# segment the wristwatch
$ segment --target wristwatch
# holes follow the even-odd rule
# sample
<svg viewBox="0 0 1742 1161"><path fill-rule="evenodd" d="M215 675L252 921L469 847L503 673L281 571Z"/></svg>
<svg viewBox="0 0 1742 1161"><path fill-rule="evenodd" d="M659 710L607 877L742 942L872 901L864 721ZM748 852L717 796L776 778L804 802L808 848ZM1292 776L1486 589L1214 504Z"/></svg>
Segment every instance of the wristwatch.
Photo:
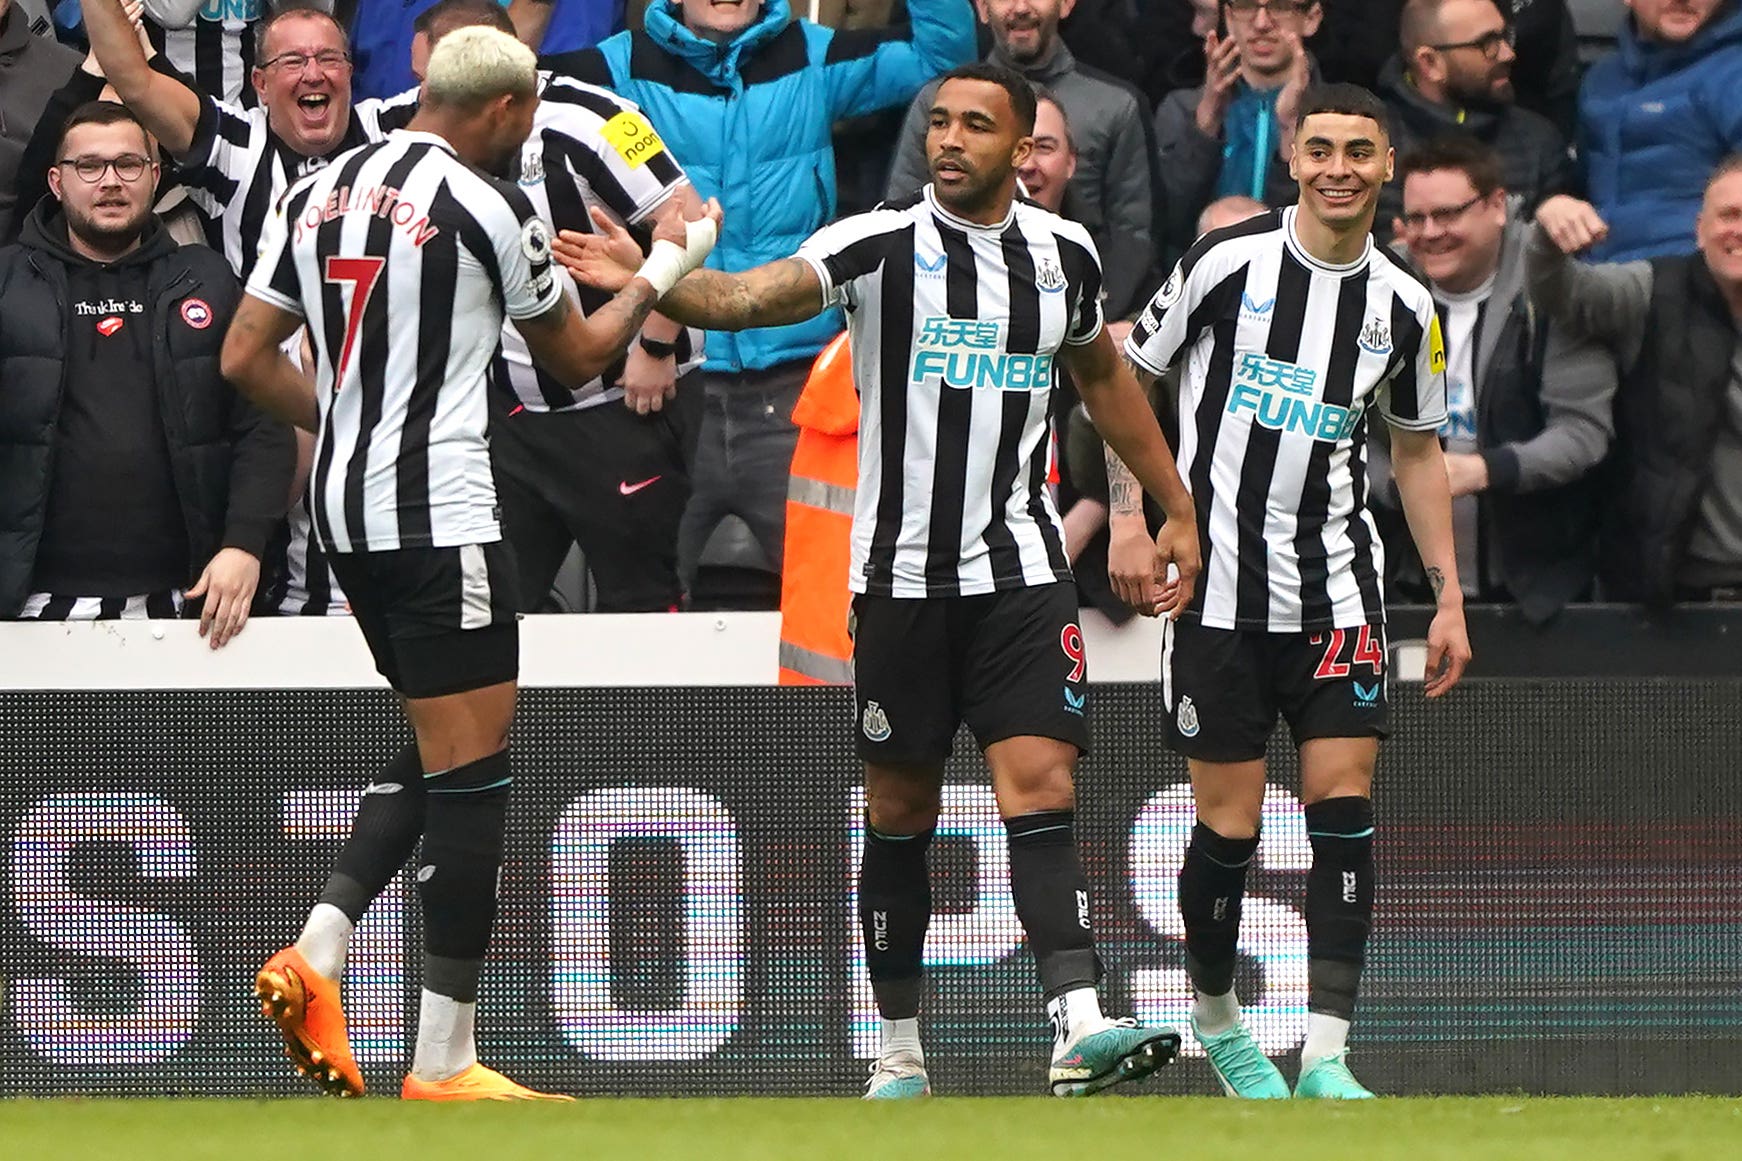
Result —
<svg viewBox="0 0 1742 1161"><path fill-rule="evenodd" d="M675 357L676 343L661 341L642 336L639 340L639 345L649 355L657 359L665 359Z"/></svg>

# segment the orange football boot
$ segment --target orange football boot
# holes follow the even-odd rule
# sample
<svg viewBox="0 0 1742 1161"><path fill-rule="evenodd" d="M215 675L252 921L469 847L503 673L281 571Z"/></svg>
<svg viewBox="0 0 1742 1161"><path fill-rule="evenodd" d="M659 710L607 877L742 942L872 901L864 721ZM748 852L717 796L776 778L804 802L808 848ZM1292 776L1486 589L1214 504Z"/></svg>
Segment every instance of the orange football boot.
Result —
<svg viewBox="0 0 1742 1161"><path fill-rule="evenodd" d="M404 1100L444 1101L574 1101L572 1096L536 1092L479 1063L475 1063L453 1077L437 1082L422 1081L408 1074L404 1080L401 1095Z"/></svg>
<svg viewBox="0 0 1742 1161"><path fill-rule="evenodd" d="M326 1094L340 1096L362 1096L366 1087L350 1048L340 996L340 984L315 972L293 945L273 955L258 972L254 989L264 1015L277 1025L285 1042L286 1054L300 1073L310 1078Z"/></svg>

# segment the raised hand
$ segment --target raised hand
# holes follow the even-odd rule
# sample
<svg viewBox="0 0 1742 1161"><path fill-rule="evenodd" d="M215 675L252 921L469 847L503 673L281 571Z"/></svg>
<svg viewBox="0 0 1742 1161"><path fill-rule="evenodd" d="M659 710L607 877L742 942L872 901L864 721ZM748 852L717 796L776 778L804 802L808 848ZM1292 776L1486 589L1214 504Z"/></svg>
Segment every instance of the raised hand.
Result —
<svg viewBox="0 0 1742 1161"><path fill-rule="evenodd" d="M590 212L596 232L586 233L562 230L553 241L552 252L577 282L614 293L621 290L634 276L642 260L641 248L627 230L601 209L595 208Z"/></svg>
<svg viewBox="0 0 1742 1161"><path fill-rule="evenodd" d="M1608 233L1608 225L1591 204L1575 197L1563 194L1549 197L1537 209L1536 220L1560 250L1567 255L1576 254L1604 239Z"/></svg>
<svg viewBox="0 0 1742 1161"><path fill-rule="evenodd" d="M1206 76L1195 115L1196 125L1208 137L1220 137L1227 111L1233 101L1240 76L1241 59L1238 44L1230 37L1224 41L1213 32L1205 38Z"/></svg>

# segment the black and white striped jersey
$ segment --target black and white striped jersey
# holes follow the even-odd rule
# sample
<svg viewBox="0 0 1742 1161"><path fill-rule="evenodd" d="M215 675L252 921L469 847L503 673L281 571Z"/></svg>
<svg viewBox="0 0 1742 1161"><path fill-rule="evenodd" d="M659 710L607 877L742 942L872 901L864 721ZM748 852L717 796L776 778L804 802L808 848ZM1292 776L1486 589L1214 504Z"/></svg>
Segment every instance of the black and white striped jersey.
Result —
<svg viewBox="0 0 1742 1161"><path fill-rule="evenodd" d="M533 130L522 150L518 183L542 218L556 231L595 232L588 210L599 207L623 224L641 224L687 180L685 173L638 107L605 89L541 72L540 97ZM531 411L561 411L621 400L622 388L611 387L622 375L622 361L614 362L599 378L573 391L536 368L519 333L510 326L504 330L503 347L514 392L520 405ZM679 375L701 364L703 331L687 329L679 334L676 355ZM575 283L560 265L556 274L586 314L603 306L613 295Z"/></svg>
<svg viewBox="0 0 1742 1161"><path fill-rule="evenodd" d="M855 592L898 597L974 595L1071 579L1057 509L1046 485L1056 358L1062 346L1091 342L1102 331L1099 258L1085 228L1021 200L998 225L982 226L957 218L939 205L929 184L917 196L826 226L803 244L796 255L817 270L827 303L848 311L855 381L860 395L859 478L852 536L851 585Z"/></svg>
<svg viewBox="0 0 1742 1161"><path fill-rule="evenodd" d="M350 615L348 600L324 553L315 539L306 501L299 499L291 508L268 544L263 572L271 577L264 596L265 606L281 616L321 616Z"/></svg>
<svg viewBox="0 0 1742 1161"><path fill-rule="evenodd" d="M208 242L225 256L246 282L256 261L257 248L273 206L291 183L326 166L333 158L360 145L381 140L392 130L403 127L416 112L417 89L385 101L370 99L354 103L345 138L331 153L321 157L304 157L288 147L268 126L268 114L262 107L245 108L202 95L200 120L190 149L183 160L182 180L190 199L206 217Z"/></svg>
<svg viewBox="0 0 1742 1161"><path fill-rule="evenodd" d="M1184 257L1135 323L1124 350L1133 363L1158 375L1183 355L1179 468L1193 496L1204 545L1204 565L1192 606L1206 626L1291 632L1350 627L1383 620L1383 548L1367 504L1365 450L1370 406L1397 428L1432 431L1445 421L1444 347L1430 292L1423 282L1370 240L1361 258L1345 266L1330 266L1310 256L1295 235L1296 208L1292 206L1204 236Z"/></svg>
<svg viewBox="0 0 1742 1161"><path fill-rule="evenodd" d="M152 45L177 69L195 82L200 93L242 108L252 108L259 103L250 78L256 63L257 31L266 12L263 0L206 0L185 23L174 26L160 22L148 5L145 27Z"/></svg>
<svg viewBox="0 0 1742 1161"><path fill-rule="evenodd" d="M458 158L444 138L405 130L337 158L330 166L293 186L270 218L247 293L307 319L317 363L316 390L321 415L308 498L311 515L321 546L336 553L479 544L501 539L487 439L489 370L505 318L530 318L555 308L563 293L552 271L549 230L516 186L487 177Z"/></svg>

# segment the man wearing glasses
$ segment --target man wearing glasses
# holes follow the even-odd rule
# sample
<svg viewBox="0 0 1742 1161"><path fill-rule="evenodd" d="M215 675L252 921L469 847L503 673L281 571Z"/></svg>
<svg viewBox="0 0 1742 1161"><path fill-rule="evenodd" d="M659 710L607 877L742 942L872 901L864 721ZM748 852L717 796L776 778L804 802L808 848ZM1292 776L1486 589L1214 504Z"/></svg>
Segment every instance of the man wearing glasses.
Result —
<svg viewBox="0 0 1742 1161"><path fill-rule="evenodd" d="M403 126L415 111L412 93L391 102L351 101L351 59L344 32L331 15L313 8L284 8L260 28L258 61L251 78L261 106L245 110L200 93L151 67L119 0L85 0L85 23L96 58L124 103L183 167L182 180L192 200L209 219L208 237L245 279L254 264L258 239L271 207L291 181L322 168L331 157Z"/></svg>
<svg viewBox="0 0 1742 1161"><path fill-rule="evenodd" d="M1588 596L1595 570L1597 499L1592 471L1610 449L1617 370L1613 356L1596 341L1576 337L1528 304L1525 262L1527 225L1509 216L1500 157L1468 135L1433 140L1404 157L1398 168L1402 186L1402 213L1392 225L1417 270L1428 278L1446 345L1447 419L1440 429L1451 492L1459 577L1468 600L1516 602L1532 623L1544 623L1568 603ZM1391 545L1402 562L1399 591L1425 597L1426 583L1398 519ZM1402 516L1388 469L1375 458L1376 497L1395 516Z"/></svg>
<svg viewBox="0 0 1742 1161"><path fill-rule="evenodd" d="M1504 186L1526 218L1544 198L1563 192L1570 183L1570 160L1563 136L1546 117L1516 105L1512 74L1516 60L1514 32L1493 0L1410 0L1401 14L1400 54L1387 63L1380 78L1380 93L1391 115L1395 146L1401 156L1425 141L1451 133L1469 134L1498 154ZM1383 230L1401 210L1401 186L1392 182L1383 193L1378 221Z"/></svg>
<svg viewBox="0 0 1742 1161"><path fill-rule="evenodd" d="M1222 30L1205 37L1206 79L1201 89L1176 91L1168 96L1157 112L1155 129L1169 225L1169 241L1177 254L1195 241L1197 216L1214 200L1239 195L1273 206L1293 203L1298 192L1287 167L1299 97L1319 73L1302 42L1317 32L1324 14L1317 0L1227 0L1222 9Z"/></svg>
<svg viewBox="0 0 1742 1161"><path fill-rule="evenodd" d="M21 243L0 251L0 438L0 617L53 620L178 617L185 599L204 599L200 630L218 648L245 626L268 534L285 507L293 459L291 433L243 400L219 375L218 356L226 319L240 298L240 284L222 259L206 247L179 247L150 209L158 171L142 126L120 105L98 101L76 109L62 133L46 196L26 220Z"/></svg>

